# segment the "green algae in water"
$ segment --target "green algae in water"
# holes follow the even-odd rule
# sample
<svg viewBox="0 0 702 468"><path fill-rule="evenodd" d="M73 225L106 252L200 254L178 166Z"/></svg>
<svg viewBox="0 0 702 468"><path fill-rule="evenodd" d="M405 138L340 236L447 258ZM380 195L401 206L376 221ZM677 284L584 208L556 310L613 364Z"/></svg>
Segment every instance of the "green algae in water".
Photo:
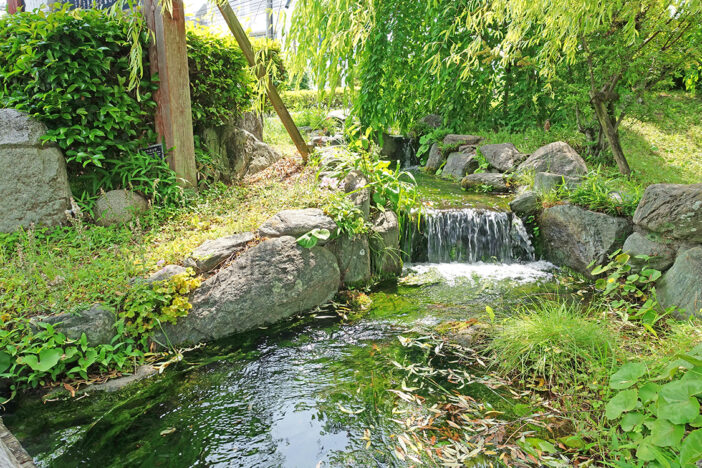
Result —
<svg viewBox="0 0 702 468"><path fill-rule="evenodd" d="M480 193L468 192L462 189L459 181L455 181L441 178L437 176L426 174L424 171L420 170L413 173L417 182L419 193L423 201L430 205L434 209L471 208L504 211L509 211L509 202L512 197L508 195L484 194Z"/></svg>

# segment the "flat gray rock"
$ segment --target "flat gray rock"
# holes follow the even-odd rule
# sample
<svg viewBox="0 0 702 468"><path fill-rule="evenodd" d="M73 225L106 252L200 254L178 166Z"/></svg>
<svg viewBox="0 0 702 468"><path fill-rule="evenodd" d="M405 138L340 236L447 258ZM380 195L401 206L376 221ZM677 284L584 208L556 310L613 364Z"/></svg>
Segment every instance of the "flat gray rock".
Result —
<svg viewBox="0 0 702 468"><path fill-rule="evenodd" d="M702 246L693 248L688 249L678 255L673 265L659 280L656 288L658 301L664 308L677 307L680 316L688 317L694 315L702 318Z"/></svg>
<svg viewBox="0 0 702 468"><path fill-rule="evenodd" d="M214 340L277 322L298 313L310 310L329 301L337 291L340 283L340 275L336 257L326 248L316 246L310 249L299 246L293 237L286 236L267 240L247 250L228 266L204 282L191 296L192 308L187 316L179 319L177 323L164 325L165 334L173 345L178 345Z"/></svg>
<svg viewBox="0 0 702 468"><path fill-rule="evenodd" d="M596 265L606 263L607 255L623 245L624 241L632 231L631 223L627 219L614 217L605 214L593 212L574 205L557 205L544 210L539 221L540 230L544 248L545 257L550 261L559 266L566 266L586 275L591 276L587 266L594 261Z"/></svg>
<svg viewBox="0 0 702 468"><path fill-rule="evenodd" d="M653 234L645 235L639 232L633 232L626 240L622 248L623 252L629 253L631 257L629 262L634 270L639 271L645 266L661 271L667 270L674 262L676 252L674 248L661 242L660 236ZM635 257L637 256L645 256L652 257L647 261Z"/></svg>
<svg viewBox="0 0 702 468"><path fill-rule="evenodd" d="M702 243L702 184L685 185L673 184L655 184L647 187L637 208L633 218L634 223L650 231L662 234L664 236L698 243Z"/></svg>
<svg viewBox="0 0 702 468"><path fill-rule="evenodd" d="M446 163L440 175L445 178L451 178L460 180L467 174L471 173L480 167L475 157L475 149L471 152L454 152L449 155Z"/></svg>
<svg viewBox="0 0 702 468"><path fill-rule="evenodd" d="M258 231L258 236L272 238L286 236L299 237L315 229L326 229L333 233L337 228L336 223L320 209L314 208L294 210L285 210L278 213L262 224ZM320 240L320 245L324 244Z"/></svg>
<svg viewBox="0 0 702 468"><path fill-rule="evenodd" d="M508 192L509 188L506 182L504 175L500 173L477 173L473 174L467 175L462 179L461 184L464 189L472 191L487 189L489 188L489 191L500 192Z"/></svg>
<svg viewBox="0 0 702 468"><path fill-rule="evenodd" d="M554 142L538 149L532 154L522 163L518 167L518 172L545 172L569 176L584 176L588 171L586 163L571 146L564 142Z"/></svg>
<svg viewBox="0 0 702 468"><path fill-rule="evenodd" d="M479 150L491 167L501 172L512 172L516 169L518 165L526 159L527 155L520 153L512 143L503 143L499 144L482 145Z"/></svg>
<svg viewBox="0 0 702 468"><path fill-rule="evenodd" d="M444 145L449 146L472 145L474 146L480 143L483 139L483 137L474 135L452 134L444 136L443 143Z"/></svg>
<svg viewBox="0 0 702 468"><path fill-rule="evenodd" d="M201 273L208 272L215 268L234 255L244 250L250 242L255 239L254 233L242 233L206 241L195 249L191 254L184 262L185 266L193 268Z"/></svg>

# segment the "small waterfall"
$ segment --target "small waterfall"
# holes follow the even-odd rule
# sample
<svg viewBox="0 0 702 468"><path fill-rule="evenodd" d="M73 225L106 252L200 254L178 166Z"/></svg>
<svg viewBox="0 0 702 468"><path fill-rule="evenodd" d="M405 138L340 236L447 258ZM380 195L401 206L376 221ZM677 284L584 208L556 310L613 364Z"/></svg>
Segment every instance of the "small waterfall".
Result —
<svg viewBox="0 0 702 468"><path fill-rule="evenodd" d="M439 263L459 262L470 263L481 261L497 261L501 262L530 261L535 260L535 253L526 230L520 219L511 213L486 210L467 209L429 211L425 217L420 234L415 227L405 240L405 251L409 253L412 261Z"/></svg>

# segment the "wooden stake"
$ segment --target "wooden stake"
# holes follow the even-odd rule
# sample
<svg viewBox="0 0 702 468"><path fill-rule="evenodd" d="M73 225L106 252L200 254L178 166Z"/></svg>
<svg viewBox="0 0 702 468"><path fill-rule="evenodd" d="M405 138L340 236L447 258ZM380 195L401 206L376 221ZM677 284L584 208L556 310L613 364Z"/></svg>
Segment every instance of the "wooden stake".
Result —
<svg viewBox="0 0 702 468"><path fill-rule="evenodd" d="M195 160L192 117L183 3L179 0L172 0L172 12L162 11L159 0L144 0L144 13L148 27L154 34L156 42L149 47L150 68L152 76L158 73L159 81L159 88L154 95L157 106L155 118L156 130L161 140L165 142L169 166L173 169L182 184L197 189L197 172Z"/></svg>
<svg viewBox="0 0 702 468"><path fill-rule="evenodd" d="M218 7L230 30L236 39L250 66L254 67L256 75L261 80L265 74L265 67L261 64L256 64L254 52L248 37L242 27L234 12L229 4L225 2L218 2ZM270 79L268 81L266 89L268 97L296 147L302 156L304 162L307 163L309 149L278 93L277 89Z"/></svg>

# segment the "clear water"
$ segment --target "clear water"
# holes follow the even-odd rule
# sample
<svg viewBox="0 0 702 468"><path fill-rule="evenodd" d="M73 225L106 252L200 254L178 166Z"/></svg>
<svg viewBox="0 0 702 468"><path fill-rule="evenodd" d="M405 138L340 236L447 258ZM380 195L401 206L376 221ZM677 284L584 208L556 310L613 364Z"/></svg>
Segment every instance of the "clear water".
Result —
<svg viewBox="0 0 702 468"><path fill-rule="evenodd" d="M372 308L360 317L342 318L328 310L290 320L267 329L239 335L185 355L184 361L167 368L163 374L112 393L90 393L86 397L41 403L36 397L20 400L3 418L41 467L99 466L104 467L253 467L410 466L418 464L397 457L398 412L407 410L392 391L410 382L407 372L394 363L429 365L427 353L417 348L404 347L398 337L421 336L440 324L484 314L486 304L504 315L523 303L525 297L554 291L550 265L543 262L514 263L511 240L508 247L500 246L507 262L414 264L399 282L387 284L371 294ZM445 389L467 395L505 413L501 417L513 417L511 398L477 384L459 388L447 381L438 381ZM441 402L442 394L415 382L427 406ZM512 226L504 225L489 232L511 235ZM449 365L433 359L431 366Z"/></svg>

